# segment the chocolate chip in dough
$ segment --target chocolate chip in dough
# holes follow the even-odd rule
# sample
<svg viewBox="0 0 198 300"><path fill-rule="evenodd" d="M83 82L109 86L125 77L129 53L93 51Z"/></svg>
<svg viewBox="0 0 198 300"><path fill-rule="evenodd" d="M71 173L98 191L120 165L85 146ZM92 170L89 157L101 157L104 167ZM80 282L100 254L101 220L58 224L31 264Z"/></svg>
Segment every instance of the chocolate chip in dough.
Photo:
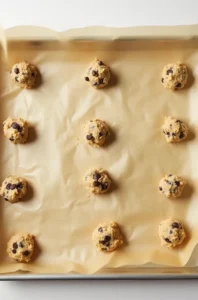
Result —
<svg viewBox="0 0 198 300"><path fill-rule="evenodd" d="M179 228L179 224L176 222L175 221L172 225L172 228Z"/></svg>
<svg viewBox="0 0 198 300"><path fill-rule="evenodd" d="M172 69L168 69L166 73L168 75L171 73L173 73L173 70Z"/></svg>
<svg viewBox="0 0 198 300"><path fill-rule="evenodd" d="M15 68L14 71L16 74L19 74L20 70L19 72L19 68Z"/></svg>

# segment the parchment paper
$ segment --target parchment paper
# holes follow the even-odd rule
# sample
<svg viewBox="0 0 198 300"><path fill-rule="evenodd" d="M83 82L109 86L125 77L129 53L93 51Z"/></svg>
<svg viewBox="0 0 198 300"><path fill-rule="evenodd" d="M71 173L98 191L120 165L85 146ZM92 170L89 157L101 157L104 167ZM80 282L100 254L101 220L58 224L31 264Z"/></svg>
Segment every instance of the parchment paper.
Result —
<svg viewBox="0 0 198 300"><path fill-rule="evenodd" d="M0 121L3 122L8 116L21 117L30 123L30 135L28 143L21 145L14 145L4 138L1 129L0 134L0 181L10 174L22 176L28 181L29 187L28 195L23 201L13 204L1 201L0 232L0 273L7 273L21 270L36 273L66 273L73 271L86 274L90 274L105 267L112 268L134 265L139 266L149 262L155 264L181 267L187 263L198 240L198 201L197 196L198 166L197 154L198 144L198 40L192 38L197 30L196 26L176 28L155 28L127 29L95 28L79 29L63 33L56 33L43 28L21 27L8 30L2 34ZM98 253L91 240L92 231L100 222L117 221L125 237L125 246L110 254ZM24 231L36 235L37 249L33 262L26 264L11 262L6 255L6 244L11 235L19 231ZM37 65L43 81L35 90L22 90L11 83L9 73L12 65L24 59ZM179 60L187 64L189 69L189 83L184 90L173 93L164 89L160 83L160 74L164 65ZM181 220L186 229L187 237L183 245L172 251L161 247L158 235L159 221L171 217ZM97 149L85 144L83 137L83 126L88 120L98 118L107 121L112 131L111 139L106 147ZM103 196L90 195L83 183L83 177L88 170L96 167L101 167L109 171L114 183L113 191ZM95 90L84 81L83 76L88 65L96 57L104 61L111 69L113 77L110 86L102 90ZM190 134L185 142L173 145L167 144L160 128L167 115L176 116L184 120L190 127ZM184 177L188 184L181 199L167 200L158 191L158 181L166 173L178 174ZM154 36L162 39L150 39ZM127 40L118 40L121 36Z"/></svg>

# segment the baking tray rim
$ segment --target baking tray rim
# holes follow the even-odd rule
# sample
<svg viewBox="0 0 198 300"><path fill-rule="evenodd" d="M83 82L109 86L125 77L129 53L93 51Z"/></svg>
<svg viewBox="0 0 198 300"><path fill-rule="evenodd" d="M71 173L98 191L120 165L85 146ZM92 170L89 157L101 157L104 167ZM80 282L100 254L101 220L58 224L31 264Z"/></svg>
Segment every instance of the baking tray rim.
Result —
<svg viewBox="0 0 198 300"><path fill-rule="evenodd" d="M89 275L77 274L70 274L66 275L54 274L43 274L15 275L6 275L0 276L0 281L21 281L40 280L122 280L139 279L154 280L159 279L157 280L180 279L198 279L198 274L144 274L121 274L117 273L119 274L93 274Z"/></svg>

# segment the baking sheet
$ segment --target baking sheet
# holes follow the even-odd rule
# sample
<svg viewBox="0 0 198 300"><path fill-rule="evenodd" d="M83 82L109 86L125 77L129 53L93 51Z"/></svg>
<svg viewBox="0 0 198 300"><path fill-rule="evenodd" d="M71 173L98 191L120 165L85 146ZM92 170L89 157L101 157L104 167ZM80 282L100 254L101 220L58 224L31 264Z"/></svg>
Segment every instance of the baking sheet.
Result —
<svg viewBox="0 0 198 300"><path fill-rule="evenodd" d="M8 273L20 270L36 273L67 273L72 271L85 274L91 274L105 267L114 268L133 265L139 266L149 262L158 265L181 267L186 265L198 240L198 213L197 190L198 163L196 158L198 122L197 113L197 100L198 40L190 38L195 34L197 27L186 27L178 29L169 28L141 29L108 29L94 28L83 29L60 34L41 28L14 28L2 34L3 47L1 69L3 73L1 80L0 118L1 122L9 116L22 117L30 123L30 139L26 145L13 145L0 134L1 153L0 158L1 168L0 181L10 174L22 176L28 181L30 188L25 200L13 205L1 200L1 238L0 273ZM98 253L92 244L91 235L97 224L112 220L118 222L125 237L125 246L110 254ZM29 264L14 263L5 257L6 244L11 235L19 231L26 231L36 235L37 251L34 261ZM40 71L43 80L38 88L33 90L21 90L10 83L9 70L13 64L24 59L36 64ZM174 93L164 90L160 83L160 74L164 64L180 60L188 65L190 72L189 84L184 90ZM184 244L176 249L170 250L161 247L158 235L158 225L161 220L172 216L184 223L188 236ZM100 150L83 143L83 126L89 119L98 118L107 121L112 130L112 138L108 145ZM98 196L90 194L83 185L83 177L88 169L102 167L108 170L114 182L114 191L108 195ZM84 70L96 56L110 66L113 76L110 87L99 91L92 88L83 80ZM177 145L168 145L160 131L161 125L166 115L178 116L189 125L191 133L186 141ZM158 181L166 172L183 176L189 183L181 199L167 200L158 191ZM170 36L183 38L179 40L173 40ZM161 39L156 39L161 34Z"/></svg>

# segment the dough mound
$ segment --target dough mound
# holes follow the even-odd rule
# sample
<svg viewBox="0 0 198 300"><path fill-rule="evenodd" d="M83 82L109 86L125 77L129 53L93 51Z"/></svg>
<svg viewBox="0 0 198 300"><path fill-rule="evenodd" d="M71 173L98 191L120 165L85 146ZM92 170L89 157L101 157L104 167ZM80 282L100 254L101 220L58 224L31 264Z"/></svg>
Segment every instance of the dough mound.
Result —
<svg viewBox="0 0 198 300"><path fill-rule="evenodd" d="M13 65L12 69L10 73L11 74L11 78L16 85L22 88L30 89L31 88L35 85L36 77L38 73L36 66L26 61L23 61Z"/></svg>
<svg viewBox="0 0 198 300"><path fill-rule="evenodd" d="M26 263L30 261L34 251L34 236L30 234L26 233L18 233L13 236L12 236L7 245L7 252L9 257L19 262L26 262Z"/></svg>
<svg viewBox="0 0 198 300"><path fill-rule="evenodd" d="M5 200L10 202L13 203L17 202L22 198L24 197L27 191L27 184L25 180L23 178L14 176L9 176L4 180L0 189L0 194Z"/></svg>
<svg viewBox="0 0 198 300"><path fill-rule="evenodd" d="M161 245L165 246L169 248L172 248L176 246L181 244L186 236L184 229L182 224L176 220L172 219L166 219L161 222L159 226L159 236L161 241Z"/></svg>
<svg viewBox="0 0 198 300"><path fill-rule="evenodd" d="M94 146L99 147L103 145L110 134L109 128L107 124L105 122L98 119L94 119L96 120L90 120L85 127L85 135L87 143Z"/></svg>
<svg viewBox="0 0 198 300"><path fill-rule="evenodd" d="M3 130L5 137L6 137L12 142L15 144L21 143L25 143L26 139L27 141L28 133L28 123L24 120L21 118L12 118L10 117L4 121L3 124Z"/></svg>
<svg viewBox="0 0 198 300"><path fill-rule="evenodd" d="M123 238L120 232L120 230L118 226L115 222L113 222L109 223L99 224L95 230L93 232L92 238L98 250L101 251L111 252L123 244Z"/></svg>
<svg viewBox="0 0 198 300"><path fill-rule="evenodd" d="M90 191L96 194L101 194L106 193L109 189L111 185L111 181L108 174L105 170L101 169L95 169L93 170L85 176L85 183Z"/></svg>
<svg viewBox="0 0 198 300"><path fill-rule="evenodd" d="M184 123L180 120L174 117L168 116L169 117L165 117L165 121L162 127L162 131L164 134L168 143L176 143L182 141L187 137L188 133L188 128L185 123Z"/></svg>
<svg viewBox="0 0 198 300"><path fill-rule="evenodd" d="M109 67L104 64L103 62L97 59L95 59L90 65L87 70L84 78L85 80L86 81L90 83L91 85L97 89L103 88L108 85L111 76L110 72Z"/></svg>
<svg viewBox="0 0 198 300"><path fill-rule="evenodd" d="M170 175L166 175L160 180L159 185L159 191L163 194L168 198L174 198L179 197L182 193L186 183L182 178L176 175L168 174Z"/></svg>
<svg viewBox="0 0 198 300"><path fill-rule="evenodd" d="M188 77L188 74L186 65L181 63L182 62L175 62L177 63L168 64L165 66L162 72L162 74L161 81L164 87L168 89L175 90L181 89L186 85Z"/></svg>

